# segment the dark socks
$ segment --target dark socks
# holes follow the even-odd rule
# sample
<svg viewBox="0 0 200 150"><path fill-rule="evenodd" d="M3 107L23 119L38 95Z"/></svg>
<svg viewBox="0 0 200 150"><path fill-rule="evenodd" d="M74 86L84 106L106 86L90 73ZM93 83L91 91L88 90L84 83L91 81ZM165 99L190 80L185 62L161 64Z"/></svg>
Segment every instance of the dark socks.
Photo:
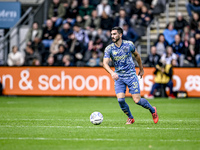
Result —
<svg viewBox="0 0 200 150"><path fill-rule="evenodd" d="M141 98L139 102L137 104L143 107L144 108L149 109L150 112L153 113L155 112L155 110L146 99L142 98Z"/></svg>
<svg viewBox="0 0 200 150"><path fill-rule="evenodd" d="M119 98L118 101L120 106L122 110L129 118L133 118L132 114L131 113L128 105L125 101L125 98Z"/></svg>

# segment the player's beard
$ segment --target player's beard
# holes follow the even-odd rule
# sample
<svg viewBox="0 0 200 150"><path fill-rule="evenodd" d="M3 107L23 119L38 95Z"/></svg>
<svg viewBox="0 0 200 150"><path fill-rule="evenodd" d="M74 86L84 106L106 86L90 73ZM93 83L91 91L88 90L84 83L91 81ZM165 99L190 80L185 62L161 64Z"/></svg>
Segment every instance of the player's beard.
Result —
<svg viewBox="0 0 200 150"><path fill-rule="evenodd" d="M116 43L119 41L120 37L119 36L115 39L112 39L113 42Z"/></svg>

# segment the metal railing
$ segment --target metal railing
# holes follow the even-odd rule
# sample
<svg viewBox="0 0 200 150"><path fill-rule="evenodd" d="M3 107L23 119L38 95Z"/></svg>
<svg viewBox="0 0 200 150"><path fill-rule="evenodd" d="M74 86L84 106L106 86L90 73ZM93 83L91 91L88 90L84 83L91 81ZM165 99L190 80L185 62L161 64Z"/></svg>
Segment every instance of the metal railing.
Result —
<svg viewBox="0 0 200 150"><path fill-rule="evenodd" d="M7 33L2 39L0 42L0 46L1 44L2 46L0 50L2 50L4 55L4 64L6 65L9 49L10 41L11 40L16 36L17 44L16 44L20 49L20 47L24 41L20 42L20 36L19 32L20 30L20 26L26 24L30 21L32 20L32 7L30 7L24 14L20 19ZM16 34L11 35L13 34L11 33L15 32L13 31L16 30Z"/></svg>

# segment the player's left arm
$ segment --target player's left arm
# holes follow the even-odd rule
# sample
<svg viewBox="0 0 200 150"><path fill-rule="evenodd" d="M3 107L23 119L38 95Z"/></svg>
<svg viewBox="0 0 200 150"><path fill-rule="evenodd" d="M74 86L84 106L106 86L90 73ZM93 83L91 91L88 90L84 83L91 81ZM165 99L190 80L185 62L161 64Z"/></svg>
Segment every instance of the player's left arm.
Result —
<svg viewBox="0 0 200 150"><path fill-rule="evenodd" d="M133 54L139 66L139 70L140 68L138 75L138 77L139 75L141 79L144 74L144 72L141 58L139 54L135 48L135 52L134 50Z"/></svg>

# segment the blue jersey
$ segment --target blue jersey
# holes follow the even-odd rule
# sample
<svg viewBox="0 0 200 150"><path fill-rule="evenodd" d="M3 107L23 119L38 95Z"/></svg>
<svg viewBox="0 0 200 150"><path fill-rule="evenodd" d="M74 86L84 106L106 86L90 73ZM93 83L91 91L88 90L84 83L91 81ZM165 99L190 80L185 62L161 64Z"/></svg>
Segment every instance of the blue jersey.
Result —
<svg viewBox="0 0 200 150"><path fill-rule="evenodd" d="M135 47L132 41L122 40L122 43L120 47L118 47L113 43L109 45L105 48L104 57L105 58L111 58L114 64L115 70L116 73L121 77L129 77L135 75L135 65L132 58L132 53L135 52Z"/></svg>

